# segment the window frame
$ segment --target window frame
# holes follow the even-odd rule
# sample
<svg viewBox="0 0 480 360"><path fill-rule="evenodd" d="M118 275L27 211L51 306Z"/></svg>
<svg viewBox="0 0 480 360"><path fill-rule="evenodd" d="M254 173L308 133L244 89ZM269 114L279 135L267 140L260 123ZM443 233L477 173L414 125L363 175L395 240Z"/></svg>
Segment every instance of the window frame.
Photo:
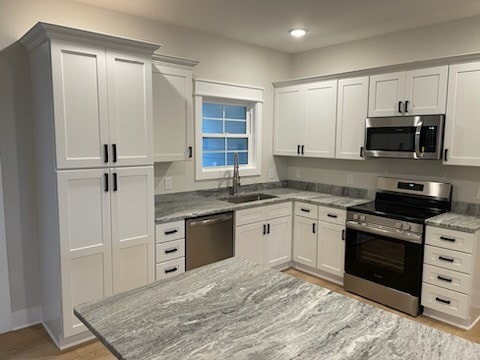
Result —
<svg viewBox="0 0 480 360"><path fill-rule="evenodd" d="M255 87L233 84L223 83L207 80L195 79L195 91L194 95L195 119L195 180L228 178L233 176L233 165L229 165L216 167L203 167L203 102L218 103L224 105L238 105L247 106L247 134L212 134L212 137L229 138L243 138L248 137L248 165L239 165L240 176L261 176L261 142L262 136L261 131L263 103L263 89Z"/></svg>

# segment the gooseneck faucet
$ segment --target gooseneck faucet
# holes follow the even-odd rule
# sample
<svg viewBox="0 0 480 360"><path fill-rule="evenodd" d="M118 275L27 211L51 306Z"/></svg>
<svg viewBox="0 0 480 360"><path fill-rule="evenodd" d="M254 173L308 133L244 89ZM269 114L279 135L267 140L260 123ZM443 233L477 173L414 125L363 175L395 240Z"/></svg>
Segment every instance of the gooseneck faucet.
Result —
<svg viewBox="0 0 480 360"><path fill-rule="evenodd" d="M233 178L232 195L236 195L238 194L238 190L241 184L240 182L239 167L238 153L236 151L234 154L234 161Z"/></svg>

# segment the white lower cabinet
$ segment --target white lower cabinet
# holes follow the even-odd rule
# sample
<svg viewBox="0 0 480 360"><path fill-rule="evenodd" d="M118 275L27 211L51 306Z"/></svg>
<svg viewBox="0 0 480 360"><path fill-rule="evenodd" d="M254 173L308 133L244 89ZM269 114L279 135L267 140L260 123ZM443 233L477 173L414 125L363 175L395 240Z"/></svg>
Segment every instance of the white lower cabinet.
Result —
<svg viewBox="0 0 480 360"><path fill-rule="evenodd" d="M343 278L344 268L345 244L344 237L345 229L345 225L341 225L320 221L318 223L318 236L317 259L317 268L333 275Z"/></svg>
<svg viewBox="0 0 480 360"><path fill-rule="evenodd" d="M185 221L183 220L173 222L160 224L156 224L155 235L156 248L155 251L155 276L156 280L159 280L172 277L181 273L185 272Z"/></svg>
<svg viewBox="0 0 480 360"><path fill-rule="evenodd" d="M317 264L317 235L316 231L319 221L296 215L294 220L293 251L293 261L315 268Z"/></svg>
<svg viewBox="0 0 480 360"><path fill-rule="evenodd" d="M480 263L478 259L480 255L480 247L478 243L480 239L480 231L469 233L435 227L427 226L426 234L421 303L424 307L424 315L467 329L471 328L480 317L480 290L479 279Z"/></svg>
<svg viewBox="0 0 480 360"><path fill-rule="evenodd" d="M290 202L236 211L235 216L235 256L272 267L290 263L291 257L292 204Z"/></svg>

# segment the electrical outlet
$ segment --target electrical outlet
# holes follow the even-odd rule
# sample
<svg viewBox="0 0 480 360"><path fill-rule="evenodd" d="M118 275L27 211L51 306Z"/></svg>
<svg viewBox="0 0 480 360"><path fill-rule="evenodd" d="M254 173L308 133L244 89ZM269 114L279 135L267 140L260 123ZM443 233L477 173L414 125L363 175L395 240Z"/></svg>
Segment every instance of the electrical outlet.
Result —
<svg viewBox="0 0 480 360"><path fill-rule="evenodd" d="M296 169L295 172L295 178L300 178L300 169Z"/></svg>
<svg viewBox="0 0 480 360"><path fill-rule="evenodd" d="M274 179L275 177L275 170L273 169L269 169L269 177L270 179Z"/></svg>
<svg viewBox="0 0 480 360"><path fill-rule="evenodd" d="M164 180L164 189L167 190L171 190L172 188L172 178L170 177L165 177Z"/></svg>
<svg viewBox="0 0 480 360"><path fill-rule="evenodd" d="M354 182L353 178L353 174L347 174L346 179L347 184L349 185L353 185Z"/></svg>

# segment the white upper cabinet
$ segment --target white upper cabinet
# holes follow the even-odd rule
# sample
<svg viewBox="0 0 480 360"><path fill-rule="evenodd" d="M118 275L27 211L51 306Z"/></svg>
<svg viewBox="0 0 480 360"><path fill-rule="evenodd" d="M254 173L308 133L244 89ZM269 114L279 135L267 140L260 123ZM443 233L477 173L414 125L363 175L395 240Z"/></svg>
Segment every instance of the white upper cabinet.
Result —
<svg viewBox="0 0 480 360"><path fill-rule="evenodd" d="M56 164L58 169L67 169L91 167L135 165L147 165L153 163L153 134L151 82L151 55L134 54L91 45L61 40L51 39L51 60L56 148Z"/></svg>
<svg viewBox="0 0 480 360"><path fill-rule="evenodd" d="M374 75L370 77L370 85L369 108L368 113L369 117L412 115L437 114L441 114L445 113L447 83L448 71L448 66L436 67L388 74Z"/></svg>
<svg viewBox="0 0 480 360"><path fill-rule="evenodd" d="M275 94L274 155L282 155L334 158L335 142L336 100L337 80L312 83L276 89Z"/></svg>
<svg viewBox="0 0 480 360"><path fill-rule="evenodd" d="M479 105L480 93L480 62L459 64L450 66L447 107L445 124L444 157L443 163L449 165L457 165L480 166L480 143L478 137L480 133L480 109Z"/></svg>
<svg viewBox="0 0 480 360"><path fill-rule="evenodd" d="M158 61L154 61L153 66L153 117L154 139L154 162L187 160L193 156L193 134L192 67L198 63L190 61L191 67L183 66L179 67L172 64Z"/></svg>
<svg viewBox="0 0 480 360"><path fill-rule="evenodd" d="M335 158L348 159L359 160L363 159L363 151L365 127L365 119L367 118L369 82L369 77L358 77L360 78L343 79L339 80L338 85L337 125L336 134L336 149Z"/></svg>

